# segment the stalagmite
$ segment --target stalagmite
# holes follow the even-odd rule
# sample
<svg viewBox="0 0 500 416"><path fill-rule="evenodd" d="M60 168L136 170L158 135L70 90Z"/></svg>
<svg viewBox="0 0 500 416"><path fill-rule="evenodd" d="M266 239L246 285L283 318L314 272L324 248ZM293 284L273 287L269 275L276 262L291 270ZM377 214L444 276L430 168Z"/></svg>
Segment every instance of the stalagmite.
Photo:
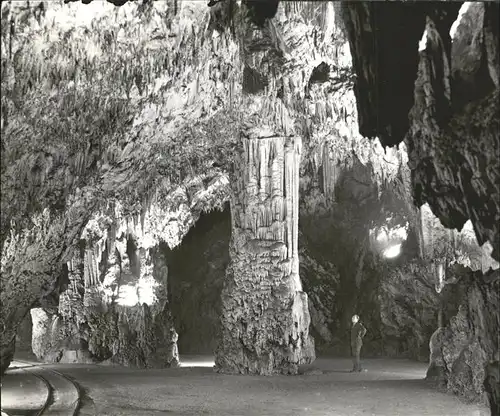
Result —
<svg viewBox="0 0 500 416"><path fill-rule="evenodd" d="M298 197L301 142L300 138L269 137L262 138L244 138L243 152L237 164L239 170L235 175L231 202L232 232L230 247L231 262L228 267L222 297L221 336L216 353L216 367L219 372L253 374L297 373L299 364L311 362L315 358L313 338L308 334L310 321L307 296L302 290L299 274L298 247Z"/></svg>

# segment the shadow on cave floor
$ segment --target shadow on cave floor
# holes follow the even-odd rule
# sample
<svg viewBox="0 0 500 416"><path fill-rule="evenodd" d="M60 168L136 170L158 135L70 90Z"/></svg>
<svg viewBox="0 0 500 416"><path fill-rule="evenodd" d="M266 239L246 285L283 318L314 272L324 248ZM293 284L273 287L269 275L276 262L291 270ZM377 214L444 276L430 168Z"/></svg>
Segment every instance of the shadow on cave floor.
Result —
<svg viewBox="0 0 500 416"><path fill-rule="evenodd" d="M464 403L454 396L436 391L424 379L427 364L401 359L367 359L362 363L368 371L363 373L347 373L352 364L349 358L319 357L312 365L302 367L300 376L241 376L217 374L213 370L213 357L199 355L181 356L184 366L172 369L138 369L110 366L74 364L55 364L43 366L52 367L76 380L86 393L92 405L82 407L80 415L121 415L125 416L170 415L217 415L221 416L250 415L322 415L345 416L371 415L390 416L402 415L421 416L488 416L490 411L484 407Z"/></svg>

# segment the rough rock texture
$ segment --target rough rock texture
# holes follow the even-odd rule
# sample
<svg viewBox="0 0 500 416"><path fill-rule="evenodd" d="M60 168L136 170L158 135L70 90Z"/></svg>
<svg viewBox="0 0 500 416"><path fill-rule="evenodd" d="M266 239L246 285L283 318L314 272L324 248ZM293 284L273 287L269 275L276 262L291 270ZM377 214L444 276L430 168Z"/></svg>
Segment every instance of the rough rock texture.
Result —
<svg viewBox="0 0 500 416"><path fill-rule="evenodd" d="M443 226L440 221L432 212L427 204L423 204L417 212L417 220L419 223L421 239L421 254L420 258L436 264L441 264L446 268L450 264L458 263L470 268L474 271L479 270L486 272L490 269L498 269L500 264L492 258L492 246L487 242L480 246L476 238L471 222L467 221L462 229L459 231L455 229L448 229Z"/></svg>
<svg viewBox="0 0 500 416"><path fill-rule="evenodd" d="M343 14L353 57L353 64L357 77L355 89L362 135L379 136L384 146L399 143L406 137L412 174L412 184L415 200L418 206L428 202L432 210L446 227L461 229L467 218L471 220L480 246L488 240L493 247L493 256L497 261L500 257L498 187L499 162L496 156L499 150L498 95L498 3L481 3L469 8L470 17L458 28L453 48L449 33L461 5L453 2L426 3L422 2L386 3L378 2L347 2ZM426 48L418 54L417 45L426 28ZM410 122L406 121L411 109Z"/></svg>
<svg viewBox="0 0 500 416"><path fill-rule="evenodd" d="M498 261L500 208L499 201L500 162L496 156L500 150L499 135L500 128L497 79L484 80L491 85L485 90L484 81L473 89L469 84L466 91L484 92L480 97L469 97L464 103L464 91L460 68L478 60L487 62L488 49L487 42L465 52L452 48L452 53L460 54L460 58L451 59L444 40L435 23L429 19L427 26L427 48L421 52L418 76L415 86L415 103L410 115L412 122L408 137L409 160L416 202L420 205L427 201L446 228L461 228L468 218L473 223L479 245L489 241L494 248L493 255ZM484 39L491 35L487 19L493 11L489 4L480 4L470 8L466 13L474 13L478 7L485 7L487 11L482 19L478 15L474 20L474 24L483 25ZM498 48L498 31L495 44L490 47ZM436 191L442 198L435 198ZM456 77L450 77L453 70ZM453 64L460 66L455 69ZM458 37L456 42L462 42Z"/></svg>
<svg viewBox="0 0 500 416"><path fill-rule="evenodd" d="M440 306L440 298L435 289L435 274L433 268L430 264L413 261L388 270L381 282L379 290L379 300L384 348L385 355L394 356L405 356L422 361L427 361L429 356L429 340L437 325Z"/></svg>
<svg viewBox="0 0 500 416"><path fill-rule="evenodd" d="M34 225L30 230L26 229L20 234L14 234L4 243L1 261L1 269L2 283L0 287L0 303L2 310L0 320L2 333L0 341L1 372L5 371L13 357L14 352L17 329L31 308L38 306L53 306L58 303L53 294L58 293L62 285L62 263L71 256L76 238L83 230L93 208L92 203L88 203L84 196L79 201L75 202L67 212L63 218L52 219L47 211L34 219Z"/></svg>
<svg viewBox="0 0 500 416"><path fill-rule="evenodd" d="M90 221L83 233L79 251L68 264L68 286L60 295L58 310L54 313L32 312L34 322L33 351L37 357L45 361L87 361L90 357L98 361L108 360L113 363L143 367L177 365L178 359L176 342L177 338L166 298L166 276L161 257L154 258L155 249L144 244L154 240L137 231L141 229L139 223L113 222L113 217L103 215Z"/></svg>
<svg viewBox="0 0 500 416"><path fill-rule="evenodd" d="M264 373L295 372L299 362L311 360L308 309L315 332L329 344L346 340L350 314L358 309L370 328L367 340L374 350L400 349L413 356L422 356L422 342L435 320L431 276L426 270L398 270L382 275L367 226L351 228L357 218L381 228L371 213L394 215L399 208L380 209L386 188L405 193L412 186L420 206L426 200L445 226L461 227L470 217L479 242L490 240L497 251L498 225L498 167L488 159L498 148L494 101L482 101L498 83L498 61L495 52L498 30L490 5L473 7L452 48L447 34L460 6L453 4L394 3L390 5L349 2L346 23L357 75L356 92L362 134L379 135L384 145L402 141L407 130L413 182L406 181L404 146L385 153L378 141L370 142L359 137L349 53L331 2L285 2L276 10L277 1L269 9L259 2L243 4L225 1L209 9L203 2L167 1L111 7L102 2L68 6L67 21L52 17L66 15L59 5L33 3L12 19L2 6L2 151L2 223L14 225L2 228L2 284L8 291L2 293L2 372L12 356L16 327L30 308L38 307L34 349L47 359L77 361L89 358L137 366L176 364L176 336L165 291L166 266L158 243L177 246L202 211L225 203L230 189L223 171L231 168L233 148L244 144L246 155L236 165L232 213L233 219L232 262L225 281L222 339L218 359L220 371ZM312 301L309 305L300 289L297 243L297 185L270 186L299 176L304 197L300 218L317 217L316 223L305 227L302 278ZM418 215L406 215L422 258L436 255L436 245L429 240L432 225L417 226ZM286 163L272 175L272 163L296 137L303 139L302 162ZM414 343L389 342L383 337L406 329L415 324ZM428 16L428 49L422 53L417 85L418 44ZM88 196L86 209L72 217L67 212L83 198L80 189ZM44 228L30 222L48 207L51 221ZM411 311L398 302L396 317L386 313L394 297L416 307ZM315 245L308 237L313 229L331 235ZM485 112L469 126L467 117L479 108ZM334 239L344 247L335 253L325 253ZM110 204L124 207L120 215L106 214ZM437 279L435 285L445 297L450 286ZM149 307L142 302L148 291L158 299ZM75 228L56 230L62 218ZM445 326L451 308L437 316ZM353 201L342 208L342 200L347 193ZM490 130L474 131L482 123L489 123ZM449 254L438 260L446 271ZM245 312L238 308L248 303L256 307ZM408 214L412 198L403 197ZM272 325L278 325L281 332L271 336ZM480 199L462 202L467 193ZM424 280L429 284L421 291L417 285ZM86 240L82 252L76 243ZM411 123L406 117L413 104ZM261 278L260 291L252 290ZM15 270L23 262L24 274ZM257 209L260 196L266 203Z"/></svg>
<svg viewBox="0 0 500 416"><path fill-rule="evenodd" d="M498 359L498 351L499 345L498 334L500 329L498 313L499 303L499 274L498 270L483 274L479 271L474 272L457 265L453 272L460 287L460 296L458 312L447 325L438 328L431 338L430 343L431 355L427 378L435 380L444 387L471 400L484 396L485 390L484 382L491 382L487 376L495 378L494 368L488 368L488 364ZM498 394L494 393L490 398L492 406L497 406ZM495 391L494 383L488 389Z"/></svg>
<svg viewBox="0 0 500 416"><path fill-rule="evenodd" d="M237 173L233 185L233 196L231 200L232 233L230 247L230 260L222 293L221 336L216 353L216 366L219 372L261 374L287 373L296 374L300 364L308 363L315 359L314 342L309 333L310 321L307 296L303 291L299 275L298 236L298 180L301 138L270 137L266 138L251 137L244 139L244 150L240 156L241 170Z"/></svg>
<svg viewBox="0 0 500 416"><path fill-rule="evenodd" d="M147 228L148 216L161 220L148 235L156 241L174 241L193 224L183 205L191 207L196 194L189 191L178 192L178 184L204 180L231 165L234 144L244 121L246 129L266 123L278 134L288 135L295 129L298 137L314 136L314 145L308 151L317 152L325 139L347 119L346 108L354 103L352 93L343 99L343 90L353 82L345 56L346 44L336 27L333 4L325 2L319 6L306 3L284 4L276 15L255 4L246 9L225 1L210 9L202 2L171 2L123 5L120 9L100 1L89 5L30 2L2 3L2 164L2 223L15 223L31 228L31 217L47 206L51 212L64 214L69 201L78 201L81 189L90 190L95 206L86 208L91 217L107 209L107 203L120 203L125 211L124 216L137 220L144 216ZM220 204L228 197L225 188L216 186L206 190ZM31 290L23 279L2 274L4 278ZM242 89L247 94L260 94L256 100L241 101ZM162 198L181 199L178 206L163 203ZM50 288L55 287L56 272L50 272ZM8 305L19 303L19 298L10 303L1 303L9 315ZM73 256L69 255L57 264L61 268ZM12 337L5 338L11 355ZM78 243L80 233L74 233L72 243ZM36 303L28 302L22 316ZM68 148L67 137L73 138ZM11 231L20 234L18 227Z"/></svg>
<svg viewBox="0 0 500 416"><path fill-rule="evenodd" d="M498 21L499 3L470 3L451 41L450 29L458 14L460 3L444 2L407 2L398 4L375 2L348 2L344 8L343 16L353 56L353 65L357 76L356 91L361 133L379 137L384 145L391 145L405 140L407 145L413 195L417 207L427 203L445 227L461 229L470 218L479 246L488 241L492 247L492 257L498 261L500 257L499 161L497 156L499 151L499 25ZM469 306L456 320L456 330L438 330L431 343L431 356L436 357L442 343L452 345L452 340L442 341L451 333L465 333L468 347L460 345L458 334L453 360L460 355L456 366L446 368L450 375L446 382L452 390L472 395L480 393L483 385L485 366L489 361L495 362L489 346L477 345L490 342L493 333L487 327L483 333L473 324L467 321L475 318L473 301L479 301L478 291L470 289L465 304ZM489 388L492 408L498 405L497 388ZM460 330L460 322L478 333L473 336L468 332ZM485 293L484 300L495 304L496 300ZM483 273L477 272L475 276L479 279ZM463 387L465 382L470 384L469 388ZM432 347L437 344L437 354ZM498 311L492 316L498 318Z"/></svg>
<svg viewBox="0 0 500 416"><path fill-rule="evenodd" d="M299 241L302 249L301 277L307 292L311 299L311 314L318 348L331 350L343 354L348 354L350 350L349 339L350 319L353 313L360 314L363 322L369 326L364 350L374 354L382 354L377 294L383 268L377 258L378 254L371 244L371 231L379 226L391 227L406 222L404 206L395 193L399 187L399 171L401 164L398 152L389 153L383 158L378 158L378 147L359 146L346 155L336 153L335 148L323 158L319 173L307 168L301 184L300 226L301 234Z"/></svg>
<svg viewBox="0 0 500 416"><path fill-rule="evenodd" d="M214 105L217 91L231 94L220 80L229 74L222 61L235 61L230 52L212 60L208 59L219 46L217 42L205 42L191 23L198 20L208 22L211 16L205 5L195 1L173 14L173 5L162 2L153 8L133 5L116 13L100 3L83 20L81 10L53 2L48 3L16 2L12 4L2 3L2 223L12 227L2 227L2 320L1 355L3 372L12 356L17 325L31 308L44 306L48 297L56 297L61 290L58 278L61 269L72 257L84 228L91 218L106 210L108 204L121 203L125 211L123 216L138 219L145 216L146 228L155 230L148 236L157 241L167 241L175 245L194 222L198 212L224 203L227 193L220 168L213 167L214 160L222 159L218 139L226 145L225 127L203 124L222 107L223 100ZM124 39L138 39L133 25L121 24L137 18L145 24L144 40L134 49ZM196 44L197 55L179 58L186 44ZM159 49L150 42L152 33L159 30L177 35L158 37ZM206 72L184 70L197 62L203 62ZM88 28L101 25L112 24L104 33ZM164 65L153 65L151 60L140 58L155 55ZM197 96L198 112L188 105ZM216 63L213 72L206 65L207 61ZM148 217L160 220L148 227ZM133 71L124 62L136 62ZM213 141L208 137L214 130L218 132ZM197 137L190 146L188 137ZM196 93L197 81L203 87ZM202 204L207 198L215 204ZM151 132L156 132L156 139L151 140Z"/></svg>

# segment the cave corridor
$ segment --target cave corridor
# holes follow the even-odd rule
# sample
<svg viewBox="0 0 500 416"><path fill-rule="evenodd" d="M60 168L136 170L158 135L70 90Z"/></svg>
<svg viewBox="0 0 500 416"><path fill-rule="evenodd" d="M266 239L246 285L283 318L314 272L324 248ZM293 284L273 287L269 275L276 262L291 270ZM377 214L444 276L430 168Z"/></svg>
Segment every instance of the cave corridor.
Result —
<svg viewBox="0 0 500 416"><path fill-rule="evenodd" d="M338 415L500 415L499 339L500 273L499 2L414 2L235 0L59 0L55 1L6 1L1 4L1 254L0 320L1 407L2 415Z"/></svg>

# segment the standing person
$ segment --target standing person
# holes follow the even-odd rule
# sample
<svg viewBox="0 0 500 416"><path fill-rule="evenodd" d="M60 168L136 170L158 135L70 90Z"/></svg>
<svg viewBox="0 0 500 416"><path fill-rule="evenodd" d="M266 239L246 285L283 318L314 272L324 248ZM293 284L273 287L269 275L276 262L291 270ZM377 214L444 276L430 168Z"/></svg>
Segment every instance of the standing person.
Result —
<svg viewBox="0 0 500 416"><path fill-rule="evenodd" d="M367 331L361 322L359 322L359 315L353 315L352 317L351 340L351 348L353 363L353 368L350 372L361 372L362 370L360 362L360 353L363 343L362 341Z"/></svg>

